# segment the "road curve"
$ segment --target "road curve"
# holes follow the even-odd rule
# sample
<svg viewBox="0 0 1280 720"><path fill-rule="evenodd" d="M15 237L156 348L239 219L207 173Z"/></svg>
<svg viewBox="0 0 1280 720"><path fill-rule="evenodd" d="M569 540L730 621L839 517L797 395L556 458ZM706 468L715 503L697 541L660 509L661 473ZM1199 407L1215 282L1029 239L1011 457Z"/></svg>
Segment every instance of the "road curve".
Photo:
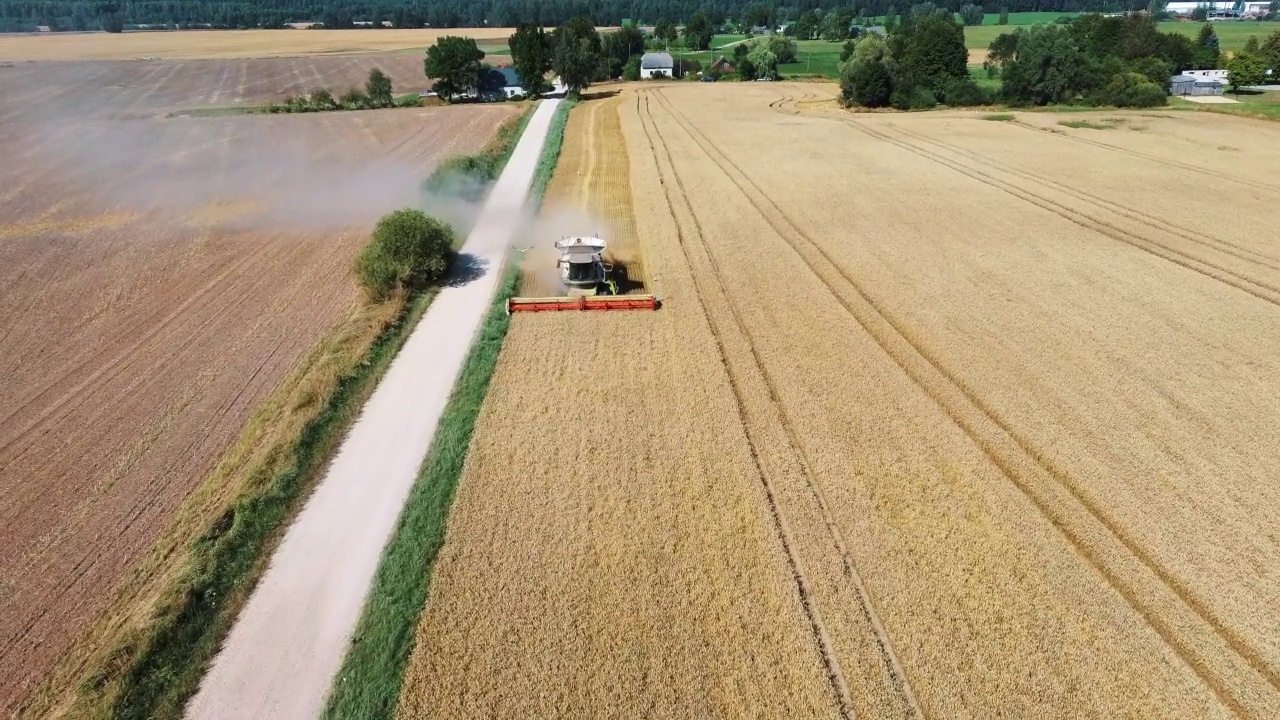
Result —
<svg viewBox="0 0 1280 720"><path fill-rule="evenodd" d="M454 383L498 284L501 264L522 218L533 175L559 100L545 100L536 108L462 250L484 271L480 278L440 291L367 402L316 489L288 531L187 709L186 717L195 720L234 718L314 718L319 715L334 675L338 671L384 547L390 537Z"/></svg>

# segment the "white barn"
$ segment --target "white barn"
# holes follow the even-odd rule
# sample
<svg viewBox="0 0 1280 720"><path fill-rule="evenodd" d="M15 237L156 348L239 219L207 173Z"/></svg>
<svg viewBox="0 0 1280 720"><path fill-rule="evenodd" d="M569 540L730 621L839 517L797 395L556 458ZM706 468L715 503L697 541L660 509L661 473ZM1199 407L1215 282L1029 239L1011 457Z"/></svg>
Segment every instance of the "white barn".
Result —
<svg viewBox="0 0 1280 720"><path fill-rule="evenodd" d="M657 53L646 53L641 57L640 68L640 79L650 79L657 77L674 78L674 61L670 53L659 52Z"/></svg>
<svg viewBox="0 0 1280 720"><path fill-rule="evenodd" d="M1217 1L1198 2L1178 1L1168 2L1165 8L1167 12L1177 15L1191 16L1197 8L1204 7L1210 12L1219 11L1233 11L1236 7L1236 1Z"/></svg>

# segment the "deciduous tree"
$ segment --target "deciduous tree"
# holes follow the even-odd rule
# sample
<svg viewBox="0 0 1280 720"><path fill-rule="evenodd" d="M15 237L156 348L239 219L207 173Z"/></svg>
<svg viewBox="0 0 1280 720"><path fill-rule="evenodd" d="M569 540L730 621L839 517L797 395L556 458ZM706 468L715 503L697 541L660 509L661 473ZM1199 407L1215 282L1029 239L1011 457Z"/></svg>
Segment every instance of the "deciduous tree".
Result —
<svg viewBox="0 0 1280 720"><path fill-rule="evenodd" d="M675 42L678 37L677 29L672 20L666 17L662 17L656 22L654 30L653 36L667 43Z"/></svg>
<svg viewBox="0 0 1280 720"><path fill-rule="evenodd" d="M1197 69L1215 69L1220 67L1221 61L1219 39L1211 23L1205 23L1201 28L1197 37L1195 63Z"/></svg>
<svg viewBox="0 0 1280 720"><path fill-rule="evenodd" d="M965 26L978 26L982 25L984 18L984 10L981 6L970 3L960 7L959 14Z"/></svg>
<svg viewBox="0 0 1280 720"><path fill-rule="evenodd" d="M685 46L692 50L699 51L708 49L714 34L710 21L705 13L698 11L691 15L684 29Z"/></svg>
<svg viewBox="0 0 1280 720"><path fill-rule="evenodd" d="M553 68L570 93L579 93L588 87L594 78L602 60L601 40L590 18L586 16L579 16L570 20L556 30L554 34L555 54L553 62Z"/></svg>
<svg viewBox="0 0 1280 720"><path fill-rule="evenodd" d="M533 23L528 23L519 26L509 39L512 62L524 95L531 98L537 97L547 89L546 74L552 69L554 54L550 37L541 26Z"/></svg>
<svg viewBox="0 0 1280 720"><path fill-rule="evenodd" d="M484 54L478 47L474 39L454 36L447 36L439 39L427 52L424 67L425 75L436 80L434 88L441 98L450 101L463 94L476 91L479 84Z"/></svg>
<svg viewBox="0 0 1280 720"><path fill-rule="evenodd" d="M384 108L392 106L394 102L392 81L380 68L373 68L369 74L365 86L365 91L370 103L374 107Z"/></svg>
<svg viewBox="0 0 1280 720"><path fill-rule="evenodd" d="M1240 52L1234 55L1227 67L1229 84L1233 92L1238 94L1240 87L1260 84L1266 79L1266 60L1258 53Z"/></svg>

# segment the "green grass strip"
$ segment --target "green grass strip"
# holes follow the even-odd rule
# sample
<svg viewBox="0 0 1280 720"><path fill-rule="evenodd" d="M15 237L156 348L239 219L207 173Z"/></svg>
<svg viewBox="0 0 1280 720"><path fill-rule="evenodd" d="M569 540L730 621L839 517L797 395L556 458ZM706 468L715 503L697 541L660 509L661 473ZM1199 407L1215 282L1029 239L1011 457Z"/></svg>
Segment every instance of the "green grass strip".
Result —
<svg viewBox="0 0 1280 720"><path fill-rule="evenodd" d="M295 511L332 451L433 297L434 292L415 296L371 346L364 362L342 378L324 410L304 427L290 463L266 482L248 484L257 490L239 497L227 513L195 541L189 581L175 591L173 600L159 611L146 641L134 651L123 673L110 717L122 719L180 718L185 701L195 692L204 669L231 626L242 603L223 603L226 598L248 599L242 586L254 583L266 565L262 561L274 546L279 531Z"/></svg>
<svg viewBox="0 0 1280 720"><path fill-rule="evenodd" d="M396 529L384 552L349 648L326 703L322 720L389 720L394 717L406 667L413 650L418 620L426 605L434 562L444 542L449 511L463 468L475 423L488 389L509 324L504 302L516 292L519 271L513 264L507 268L499 288L437 426L436 434L403 510ZM572 102L564 101L556 111L536 172L531 191L538 206L554 171L563 140L565 124Z"/></svg>

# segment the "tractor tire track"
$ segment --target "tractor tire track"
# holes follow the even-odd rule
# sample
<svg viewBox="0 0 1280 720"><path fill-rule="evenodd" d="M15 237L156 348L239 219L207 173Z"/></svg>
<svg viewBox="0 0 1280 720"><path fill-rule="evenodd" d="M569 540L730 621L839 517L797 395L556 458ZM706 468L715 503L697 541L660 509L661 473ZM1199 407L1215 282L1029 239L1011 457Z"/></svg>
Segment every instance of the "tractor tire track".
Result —
<svg viewBox="0 0 1280 720"><path fill-rule="evenodd" d="M923 142L966 157L1009 174L1049 187L1054 190L1105 208L1117 214L1161 232L1203 245L1245 261L1255 263L1280 272L1280 261L1276 258L1227 241L1185 227L1134 208L1127 206L1035 173L994 159L974 151L917 133L897 125L889 125L896 131L917 143Z"/></svg>
<svg viewBox="0 0 1280 720"><path fill-rule="evenodd" d="M736 307L731 303L727 303L733 312L740 331L747 338L755 364L766 384L774 407L782 421L793 453L802 467L808 490L814 497L831 540L839 552L843 571L859 598L859 611L876 634L876 641L881 650L883 669L889 685L897 691L911 715L922 718L926 715L913 689L890 636L880 617L868 586L864 581L828 501L812 462L799 439L794 422L781 400L782 393L777 389L777 383L758 354L754 340L746 328ZM655 94L659 101L684 132L702 151L738 188L749 202L759 211L757 202L694 133L702 134L660 92ZM725 276L707 246L706 251L719 279ZM699 239L703 238L699 227Z"/></svg>
<svg viewBox="0 0 1280 720"><path fill-rule="evenodd" d="M1224 172L1218 171L1140 151L1113 145L1095 140L1036 126L1014 118L1009 124L1029 130L1044 133L1051 136L1121 153L1187 171L1274 193L1280 191L1280 186L1258 181Z"/></svg>
<svg viewBox="0 0 1280 720"><path fill-rule="evenodd" d="M910 143L893 137L885 132L868 127L866 123L841 118L841 122L876 140L883 141L948 168L988 186L999 190L1054 214L1073 223L1144 251L1187 269L1231 286L1267 303L1280 307L1280 287L1246 277L1231 269L1140 236L1106 221L1086 214L1055 201L1022 189L1014 185Z"/></svg>
<svg viewBox="0 0 1280 720"><path fill-rule="evenodd" d="M713 272L705 275L694 271L695 266L684 227L674 210L681 201L686 212L693 217L683 182L676 171L669 149L654 124L649 98L652 93L637 94L636 112L645 133L647 143L654 153L661 183L672 210L672 218L681 249L693 275L695 291L702 316L710 329L734 396L735 404L752 459L761 480L774 528L787 559L790 572L796 584L800 602L813 635L816 649L825 668L835 700L843 717L854 718L853 705L848 685L832 648L831 639L814 601L811 583L795 551L795 543L777 498L777 492L764 469L760 454L752 435L739 375L732 367L725 347L724 328L719 327L708 310L707 292L723 299L721 305L730 308L738 330L750 344L736 310L729 302L695 217L691 235L698 238L699 245L713 266ZM703 278L708 278L715 283L710 288ZM673 193L673 180L677 191Z"/></svg>
<svg viewBox="0 0 1280 720"><path fill-rule="evenodd" d="M1251 644L1213 614L1206 604L1134 540L1075 480L1054 464L944 366L908 328L871 297L864 287L776 205L748 174L676 110L672 109L682 126L702 135L701 147L710 155L719 155L722 161L716 161L752 201L760 213L886 353L971 439L1091 567L1125 600L1228 708L1241 717L1271 718L1280 704L1280 676ZM1208 644L1196 641L1211 632ZM739 181L727 168L732 167L743 180ZM867 131L875 140L886 137ZM1165 617L1169 610L1182 617Z"/></svg>

